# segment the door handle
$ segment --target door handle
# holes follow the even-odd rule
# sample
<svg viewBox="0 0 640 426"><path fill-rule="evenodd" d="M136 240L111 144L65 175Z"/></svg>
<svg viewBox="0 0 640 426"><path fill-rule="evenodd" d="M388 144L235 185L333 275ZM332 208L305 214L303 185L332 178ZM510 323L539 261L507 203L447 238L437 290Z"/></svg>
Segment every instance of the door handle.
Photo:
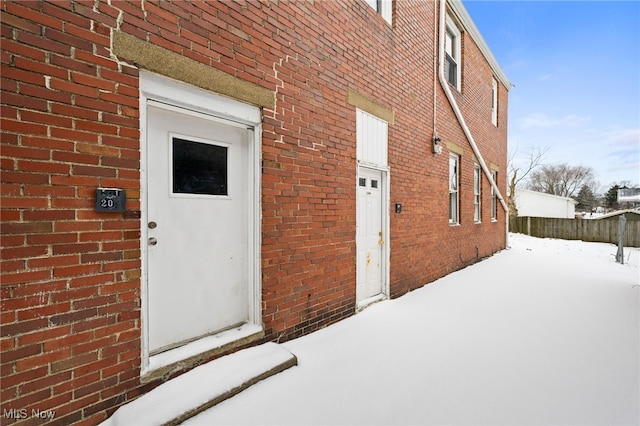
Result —
<svg viewBox="0 0 640 426"><path fill-rule="evenodd" d="M148 244L152 246L155 246L157 243L157 238L153 237L150 237L148 240Z"/></svg>

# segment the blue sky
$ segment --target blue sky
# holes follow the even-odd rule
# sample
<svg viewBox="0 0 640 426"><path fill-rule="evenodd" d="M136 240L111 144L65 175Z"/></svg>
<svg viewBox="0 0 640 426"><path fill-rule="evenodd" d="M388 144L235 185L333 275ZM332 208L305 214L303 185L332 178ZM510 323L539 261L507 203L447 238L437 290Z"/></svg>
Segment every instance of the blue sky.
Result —
<svg viewBox="0 0 640 426"><path fill-rule="evenodd" d="M608 189L613 182L629 181L633 184L640 184L640 1L499 1L463 0L464 5L509 79L516 86L509 92L509 149L515 165L524 163L529 148L550 147L545 159L546 164L563 163L593 167L602 191Z"/></svg>

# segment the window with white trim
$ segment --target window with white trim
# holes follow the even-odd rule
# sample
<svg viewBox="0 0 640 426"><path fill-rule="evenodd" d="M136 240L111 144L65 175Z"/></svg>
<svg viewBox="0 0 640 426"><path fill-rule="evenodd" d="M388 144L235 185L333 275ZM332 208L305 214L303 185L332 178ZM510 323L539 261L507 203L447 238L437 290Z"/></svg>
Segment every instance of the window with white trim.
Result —
<svg viewBox="0 0 640 426"><path fill-rule="evenodd" d="M492 77L492 91L491 106L492 124L497 127L498 121L498 84L496 79Z"/></svg>
<svg viewBox="0 0 640 426"><path fill-rule="evenodd" d="M449 161L449 224L459 224L459 193L458 195L459 187L459 156L451 153Z"/></svg>
<svg viewBox="0 0 640 426"><path fill-rule="evenodd" d="M477 223L481 222L481 170L480 166L476 164L474 167L474 221Z"/></svg>
<svg viewBox="0 0 640 426"><path fill-rule="evenodd" d="M491 220L496 222L497 218L497 197L496 192L492 184L491 191ZM497 186L497 182L498 172L494 170L493 172L492 170L492 178L493 180Z"/></svg>
<svg viewBox="0 0 640 426"><path fill-rule="evenodd" d="M461 56L461 33L457 26L451 18L448 15L446 20L445 41L445 77L450 84L456 89L460 90Z"/></svg>
<svg viewBox="0 0 640 426"><path fill-rule="evenodd" d="M375 10L392 26L392 0L366 0L367 3Z"/></svg>

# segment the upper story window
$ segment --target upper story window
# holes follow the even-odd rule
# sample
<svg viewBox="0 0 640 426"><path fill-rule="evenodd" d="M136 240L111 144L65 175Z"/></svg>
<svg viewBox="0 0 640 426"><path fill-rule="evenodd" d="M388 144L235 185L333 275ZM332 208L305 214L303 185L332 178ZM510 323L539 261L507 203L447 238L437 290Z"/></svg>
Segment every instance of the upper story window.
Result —
<svg viewBox="0 0 640 426"><path fill-rule="evenodd" d="M445 76L449 83L457 89L460 90L461 56L461 33L457 26L451 18L447 15L445 37Z"/></svg>
<svg viewBox="0 0 640 426"><path fill-rule="evenodd" d="M366 0L367 3L375 10L392 26L392 0Z"/></svg>
<svg viewBox="0 0 640 426"><path fill-rule="evenodd" d="M491 109L492 124L497 127L498 121L498 84L496 79L492 77L492 86Z"/></svg>

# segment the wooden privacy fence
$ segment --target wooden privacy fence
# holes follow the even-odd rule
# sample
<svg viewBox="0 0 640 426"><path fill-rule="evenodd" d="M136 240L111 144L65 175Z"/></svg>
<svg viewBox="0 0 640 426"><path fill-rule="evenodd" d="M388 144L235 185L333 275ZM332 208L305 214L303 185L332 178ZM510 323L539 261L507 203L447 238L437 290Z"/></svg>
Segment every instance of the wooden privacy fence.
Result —
<svg viewBox="0 0 640 426"><path fill-rule="evenodd" d="M587 241L594 242L604 242L617 244L619 236L619 219L594 220L590 219L571 219L528 217L518 217L509 221L509 232L521 233L537 237ZM640 221L628 220L626 222L623 242L625 247L640 247Z"/></svg>

